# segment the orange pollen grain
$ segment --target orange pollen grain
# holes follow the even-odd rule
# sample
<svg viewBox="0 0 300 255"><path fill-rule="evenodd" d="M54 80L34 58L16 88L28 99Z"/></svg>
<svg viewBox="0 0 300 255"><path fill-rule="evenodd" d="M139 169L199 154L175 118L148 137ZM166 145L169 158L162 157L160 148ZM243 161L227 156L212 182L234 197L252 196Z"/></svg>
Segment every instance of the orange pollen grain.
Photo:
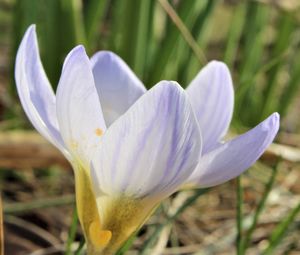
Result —
<svg viewBox="0 0 300 255"><path fill-rule="evenodd" d="M97 136L101 136L103 134L103 130L99 128L98 127L95 131L95 133Z"/></svg>

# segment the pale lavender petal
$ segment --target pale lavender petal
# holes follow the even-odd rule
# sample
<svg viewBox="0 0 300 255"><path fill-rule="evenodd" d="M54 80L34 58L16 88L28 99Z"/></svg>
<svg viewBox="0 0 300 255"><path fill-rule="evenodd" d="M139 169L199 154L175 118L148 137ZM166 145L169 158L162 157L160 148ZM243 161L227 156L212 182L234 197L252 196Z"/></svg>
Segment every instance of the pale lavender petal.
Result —
<svg viewBox="0 0 300 255"><path fill-rule="evenodd" d="M186 93L178 84L174 82L162 81L145 94L123 115L118 120L112 124L103 137L101 146L97 150L93 163L94 168L92 176L94 176L95 190L110 194L117 194L124 193L129 196L140 197L149 196L153 197L157 195L160 198L174 192L188 177L192 172L199 158L201 149L201 139L200 130Z"/></svg>
<svg viewBox="0 0 300 255"><path fill-rule="evenodd" d="M47 78L40 59L35 29L35 25L31 25L27 30L20 45L16 58L15 69L15 78L18 92L23 108L31 122L38 131L48 140L61 150L66 155L68 154L59 132L55 107L56 102L53 90Z"/></svg>
<svg viewBox="0 0 300 255"><path fill-rule="evenodd" d="M201 158L195 171L192 175L189 180L190 183L195 183L201 187L206 187L218 185L238 176L256 162L263 153L272 142L278 131L280 118L278 113L274 113L264 121L257 126L246 133L230 141L223 144L216 149L205 155Z"/></svg>
<svg viewBox="0 0 300 255"><path fill-rule="evenodd" d="M120 116L127 111L130 106L142 95L147 91L141 81L136 76L121 58L112 52L106 51L100 51L93 56L91 60L95 82L100 99L100 100L107 127Z"/></svg>
<svg viewBox="0 0 300 255"><path fill-rule="evenodd" d="M233 112L234 100L234 94L232 81L230 73L227 67L223 62L213 61L202 69L190 84L187 89L188 94L200 125L203 139L203 154L207 153L217 146L222 138L226 134L230 124Z"/></svg>
<svg viewBox="0 0 300 255"><path fill-rule="evenodd" d="M56 108L59 126L61 133L66 145L73 155L79 160L80 160L84 167L88 168L90 160L97 146L99 146L101 137L106 128L102 113L101 107L94 82L90 61L86 54L84 49L82 46L78 46L71 51L67 57L64 64L62 73L57 90L57 108Z"/></svg>

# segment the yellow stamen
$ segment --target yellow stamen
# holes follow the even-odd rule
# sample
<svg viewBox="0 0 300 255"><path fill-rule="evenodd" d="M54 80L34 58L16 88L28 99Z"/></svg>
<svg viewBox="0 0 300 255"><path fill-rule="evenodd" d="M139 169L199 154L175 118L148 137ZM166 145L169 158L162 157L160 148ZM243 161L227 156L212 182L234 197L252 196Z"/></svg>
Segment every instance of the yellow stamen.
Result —
<svg viewBox="0 0 300 255"><path fill-rule="evenodd" d="M101 230L101 227L99 222L97 221L93 221L95 222L92 222L89 228L89 233L91 241L96 249L99 249L105 247L111 239L112 235L112 232L108 230Z"/></svg>

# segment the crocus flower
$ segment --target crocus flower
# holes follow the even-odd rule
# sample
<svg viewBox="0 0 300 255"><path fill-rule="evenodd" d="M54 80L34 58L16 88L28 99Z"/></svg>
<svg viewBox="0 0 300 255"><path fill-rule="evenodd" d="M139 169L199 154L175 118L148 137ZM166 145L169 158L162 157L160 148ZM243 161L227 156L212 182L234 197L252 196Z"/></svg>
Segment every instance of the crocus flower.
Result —
<svg viewBox="0 0 300 255"><path fill-rule="evenodd" d="M169 81L160 82L148 91L123 61L113 53L104 51L98 53L89 60L82 46L75 47L68 55L64 63L60 80L55 95L42 67L38 51L35 27L31 26L26 32L19 49L16 61L15 78L20 99L27 116L37 130L63 153L73 166L75 175L77 205L79 217L87 242L88 254L113 254L131 234L141 226L160 202L185 184L191 184L198 187L207 187L219 184L235 177L251 166L261 155L275 137L279 126L279 115L275 113L247 133L227 142L222 141L231 121L233 106L233 86L227 66L219 62L211 62L200 72L185 91L176 83Z"/></svg>

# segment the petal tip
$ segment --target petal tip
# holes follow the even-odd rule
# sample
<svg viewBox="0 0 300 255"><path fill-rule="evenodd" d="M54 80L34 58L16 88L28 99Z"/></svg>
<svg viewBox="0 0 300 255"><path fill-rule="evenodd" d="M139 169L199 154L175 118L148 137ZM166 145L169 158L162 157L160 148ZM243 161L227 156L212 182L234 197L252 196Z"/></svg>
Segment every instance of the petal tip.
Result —
<svg viewBox="0 0 300 255"><path fill-rule="evenodd" d="M156 91L160 94L164 95L168 97L172 95L176 95L181 97L185 95L185 90L175 81L162 80L154 86L151 90Z"/></svg>
<svg viewBox="0 0 300 255"><path fill-rule="evenodd" d="M85 62L89 63L89 60L84 47L83 45L79 45L75 47L70 51L65 59L63 66L63 70L65 70L67 63L81 61L87 61Z"/></svg>
<svg viewBox="0 0 300 255"><path fill-rule="evenodd" d="M269 129L273 130L275 134L278 132L280 124L280 117L279 113L275 112L268 118L268 125Z"/></svg>
<svg viewBox="0 0 300 255"><path fill-rule="evenodd" d="M280 121L280 114L278 112L274 112L271 116L278 121Z"/></svg>
<svg viewBox="0 0 300 255"><path fill-rule="evenodd" d="M229 69L226 63L218 60L212 60L206 65L209 66L216 68L220 68L227 71L228 70L229 72Z"/></svg>
<svg viewBox="0 0 300 255"><path fill-rule="evenodd" d="M36 29L36 24L31 24L28 28L27 30L30 31L34 31L35 33Z"/></svg>
<svg viewBox="0 0 300 255"><path fill-rule="evenodd" d="M275 112L268 117L266 122L267 122L269 126L273 128L275 127L279 127L280 120L280 116L279 113Z"/></svg>
<svg viewBox="0 0 300 255"><path fill-rule="evenodd" d="M204 72L208 73L206 74L212 77L218 77L222 80L216 84L229 86L233 92L233 84L232 80L231 73L226 63L216 60L212 60L202 69L200 71L198 75L201 74L203 75L203 71Z"/></svg>
<svg viewBox="0 0 300 255"><path fill-rule="evenodd" d="M111 51L106 50L102 50L94 54L91 58L92 65L93 64L95 64L100 61L100 62L104 61L105 62L112 63L116 58L119 61L123 61L118 55Z"/></svg>
<svg viewBox="0 0 300 255"><path fill-rule="evenodd" d="M102 57L106 57L110 58L115 57L119 57L117 54L111 51L107 50L104 50L100 51L94 55L98 55Z"/></svg>
<svg viewBox="0 0 300 255"><path fill-rule="evenodd" d="M218 148L204 155L197 169L189 181L197 183L202 187L211 187L225 182L239 175L253 165L260 157L273 141L279 129L280 123L280 116L276 111L254 128L242 135L237 137L226 143L225 143Z"/></svg>
<svg viewBox="0 0 300 255"><path fill-rule="evenodd" d="M25 45L36 44L37 44L36 39L37 41L36 30L36 26L37 25L33 24L29 26L26 31L22 40L22 41L20 45L20 49L22 44L23 45L26 47Z"/></svg>
<svg viewBox="0 0 300 255"><path fill-rule="evenodd" d="M183 89L178 82L169 80L163 80L159 82L156 86L158 85L158 86L170 89L176 89L183 90Z"/></svg>
<svg viewBox="0 0 300 255"><path fill-rule="evenodd" d="M83 45L79 45L75 47L74 47L72 51L70 51L74 53L77 54L75 53L80 54L85 54L86 56L86 52L85 49Z"/></svg>
<svg viewBox="0 0 300 255"><path fill-rule="evenodd" d="M25 64L28 60L35 56L39 56L38 44L36 32L36 25L32 23L27 29L22 39L17 52L15 62L15 77L17 85L18 87L18 81L21 76L23 68L26 66Z"/></svg>
<svg viewBox="0 0 300 255"><path fill-rule="evenodd" d="M29 35L36 34L36 24L31 24L26 30L25 34Z"/></svg>

